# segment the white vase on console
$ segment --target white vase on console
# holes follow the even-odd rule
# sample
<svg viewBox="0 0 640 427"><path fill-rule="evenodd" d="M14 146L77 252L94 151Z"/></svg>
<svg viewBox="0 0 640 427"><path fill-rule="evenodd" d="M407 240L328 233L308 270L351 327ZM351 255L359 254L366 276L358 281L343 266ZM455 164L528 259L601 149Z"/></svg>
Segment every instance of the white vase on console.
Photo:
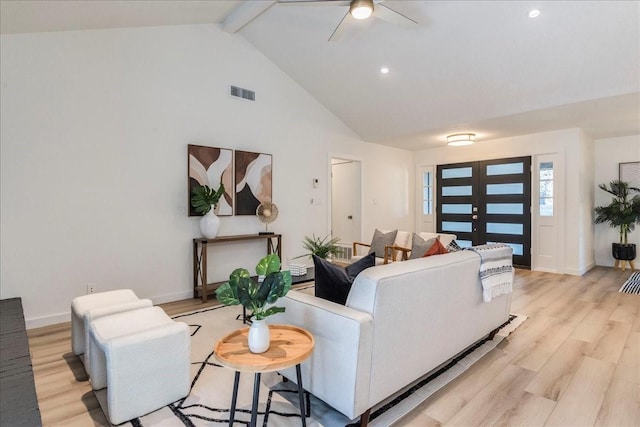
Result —
<svg viewBox="0 0 640 427"><path fill-rule="evenodd" d="M220 224L220 220L218 216L214 214L213 206L211 210L201 217L200 222L200 230L203 236L208 239L212 239L217 236Z"/></svg>

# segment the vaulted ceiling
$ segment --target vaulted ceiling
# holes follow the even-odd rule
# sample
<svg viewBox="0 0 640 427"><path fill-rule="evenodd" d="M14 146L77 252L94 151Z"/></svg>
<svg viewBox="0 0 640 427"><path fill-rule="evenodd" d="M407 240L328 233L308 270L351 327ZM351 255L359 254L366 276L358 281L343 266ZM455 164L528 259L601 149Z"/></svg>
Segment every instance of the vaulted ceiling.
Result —
<svg viewBox="0 0 640 427"><path fill-rule="evenodd" d="M329 1L314 5L268 1L40 1L18 2L2 0L0 31L7 33L201 23L216 23L226 30L241 35L366 140L414 150L442 144L447 134L465 131L475 132L481 140L580 126L596 139L640 133L640 1L383 1L384 5L419 22L413 27L398 26L377 18L350 22L338 41L327 40L348 11L348 1ZM528 12L535 7L542 12L537 18L528 18ZM380 72L382 66L389 69L388 75Z"/></svg>

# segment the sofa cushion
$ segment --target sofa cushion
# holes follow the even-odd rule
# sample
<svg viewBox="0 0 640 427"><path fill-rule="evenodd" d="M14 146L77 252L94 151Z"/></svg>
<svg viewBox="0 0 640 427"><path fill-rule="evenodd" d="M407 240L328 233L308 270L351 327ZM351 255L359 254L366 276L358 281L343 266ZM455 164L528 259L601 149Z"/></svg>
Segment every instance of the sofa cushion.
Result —
<svg viewBox="0 0 640 427"><path fill-rule="evenodd" d="M437 239L435 237L427 239L426 240L413 232L412 238L411 253L408 259L414 259L419 258L424 256L429 249L430 249Z"/></svg>
<svg viewBox="0 0 640 427"><path fill-rule="evenodd" d="M376 229L373 236L370 249L368 253L371 254L375 254L376 257L384 257L385 246L394 245L394 244L398 230L397 229L387 233L384 233L377 229Z"/></svg>
<svg viewBox="0 0 640 427"><path fill-rule="evenodd" d="M321 298L340 304L344 305L345 303L353 282L358 274L365 269L375 265L375 254L372 253L349 265L345 268L313 255L313 259L315 268L315 296Z"/></svg>
<svg viewBox="0 0 640 427"><path fill-rule="evenodd" d="M444 254L448 253L447 249L446 249L442 243L441 243L439 238L437 238L435 242L431 247L423 256L424 257L432 256L433 255Z"/></svg>

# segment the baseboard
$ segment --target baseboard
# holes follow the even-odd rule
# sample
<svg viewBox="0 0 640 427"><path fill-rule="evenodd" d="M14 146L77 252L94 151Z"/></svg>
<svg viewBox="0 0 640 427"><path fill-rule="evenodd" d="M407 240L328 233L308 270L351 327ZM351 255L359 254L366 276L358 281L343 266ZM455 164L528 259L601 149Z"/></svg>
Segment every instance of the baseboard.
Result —
<svg viewBox="0 0 640 427"><path fill-rule="evenodd" d="M70 311L62 313L46 316L37 317L26 319L25 320L26 329L31 329L63 323L71 321L71 316Z"/></svg>
<svg viewBox="0 0 640 427"><path fill-rule="evenodd" d="M31 329L63 323L70 322L71 316L70 310L62 313L45 316L30 318L25 320L26 329ZM186 291L176 292L148 298L152 300L154 305L193 298L193 290Z"/></svg>
<svg viewBox="0 0 640 427"><path fill-rule="evenodd" d="M588 272L590 270L595 267L595 263L591 261L591 263L581 269L569 269L565 270L565 274L577 276L581 276Z"/></svg>

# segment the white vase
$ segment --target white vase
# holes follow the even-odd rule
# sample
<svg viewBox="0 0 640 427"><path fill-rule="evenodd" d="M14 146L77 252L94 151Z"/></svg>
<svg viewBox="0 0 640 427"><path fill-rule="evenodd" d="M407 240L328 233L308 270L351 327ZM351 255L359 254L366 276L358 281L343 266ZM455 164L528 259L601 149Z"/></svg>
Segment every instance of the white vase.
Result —
<svg viewBox="0 0 640 427"><path fill-rule="evenodd" d="M208 213L201 217L200 222L200 230L203 236L208 239L212 239L216 237L218 233L220 222L219 217L214 213L212 208Z"/></svg>
<svg viewBox="0 0 640 427"><path fill-rule="evenodd" d="M249 348L252 353L263 353L269 349L270 341L270 331L268 326L265 320L253 320L251 325L249 329L248 338L248 342Z"/></svg>

